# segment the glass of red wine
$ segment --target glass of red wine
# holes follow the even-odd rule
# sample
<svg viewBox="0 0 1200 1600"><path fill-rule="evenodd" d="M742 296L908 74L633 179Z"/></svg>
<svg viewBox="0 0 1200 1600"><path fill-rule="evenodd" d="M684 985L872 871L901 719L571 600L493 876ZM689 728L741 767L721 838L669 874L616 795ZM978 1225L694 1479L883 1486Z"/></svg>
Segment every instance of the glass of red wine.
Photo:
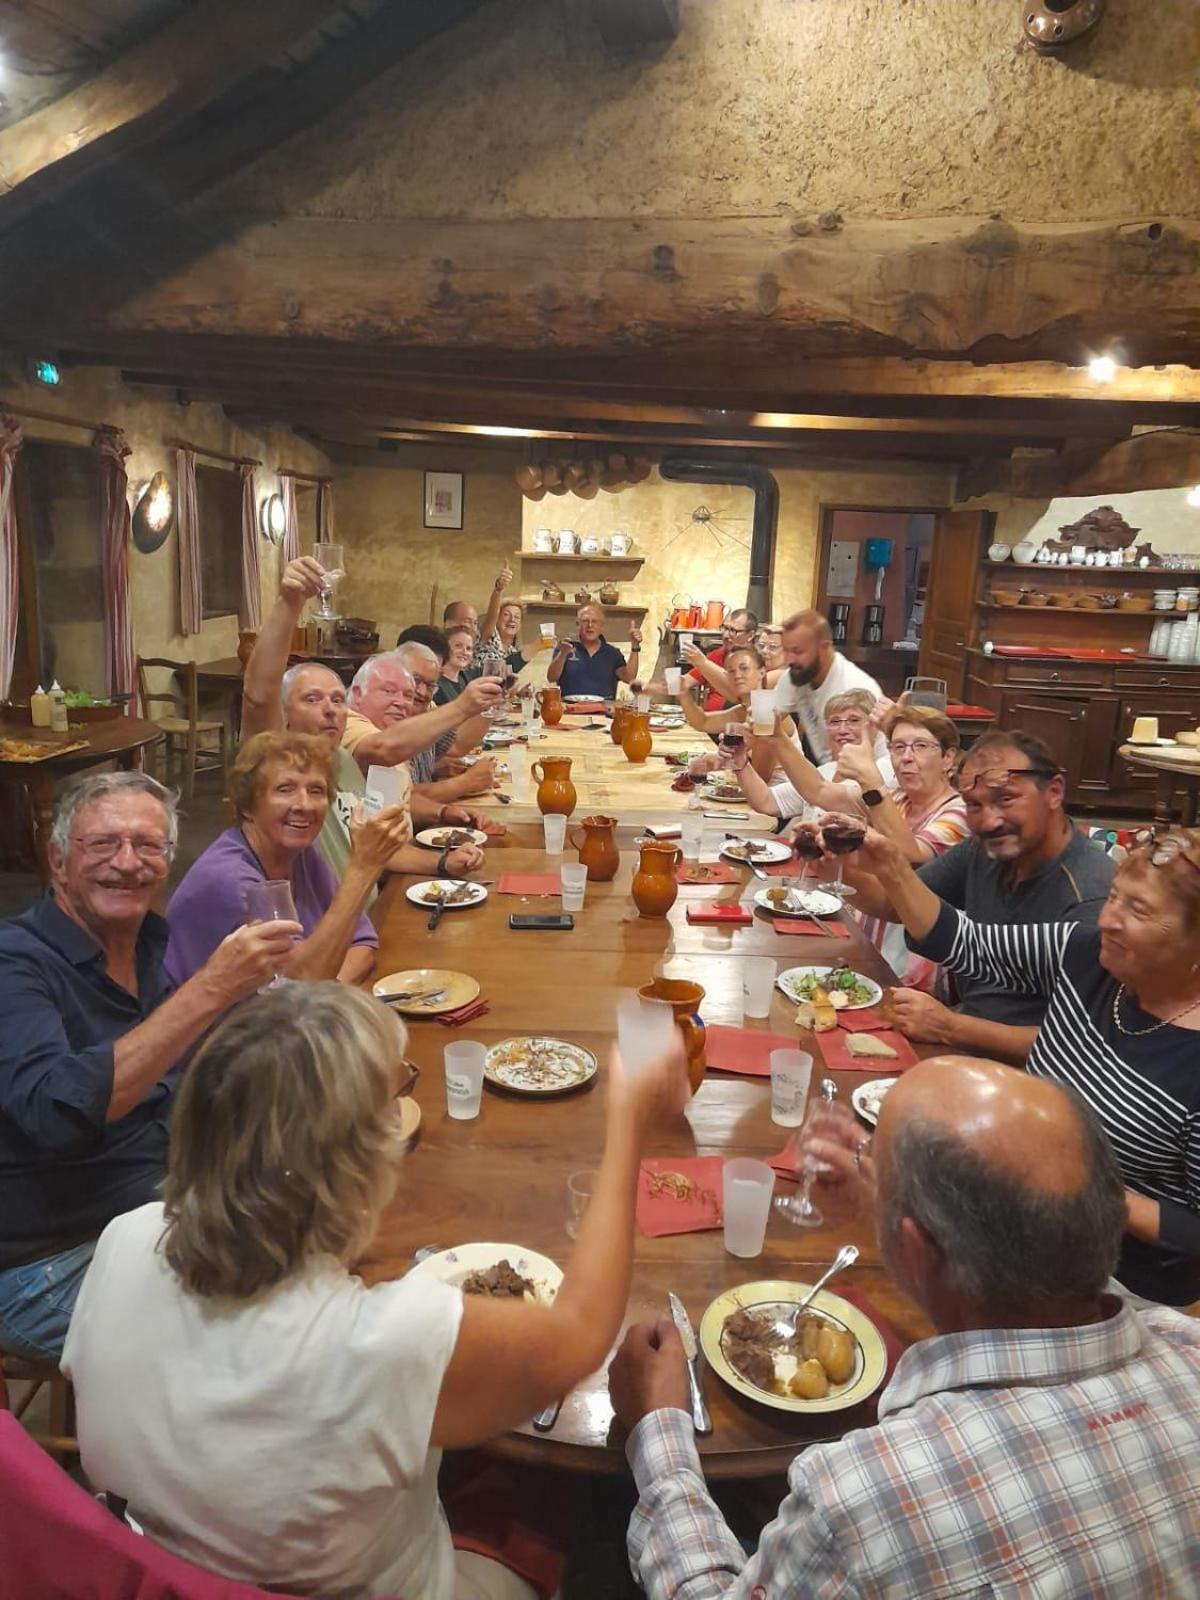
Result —
<svg viewBox="0 0 1200 1600"><path fill-rule="evenodd" d="M836 880L829 886L831 891L843 899L853 895L856 890L844 881L841 858L857 851L865 841L866 825L864 821L842 813L827 813L821 817L819 827L825 850L838 859L838 871Z"/></svg>
<svg viewBox="0 0 1200 1600"><path fill-rule="evenodd" d="M802 822L796 828L791 841L796 855L802 865L796 889L802 888L811 863L822 859L824 852L821 842L819 827L815 822Z"/></svg>

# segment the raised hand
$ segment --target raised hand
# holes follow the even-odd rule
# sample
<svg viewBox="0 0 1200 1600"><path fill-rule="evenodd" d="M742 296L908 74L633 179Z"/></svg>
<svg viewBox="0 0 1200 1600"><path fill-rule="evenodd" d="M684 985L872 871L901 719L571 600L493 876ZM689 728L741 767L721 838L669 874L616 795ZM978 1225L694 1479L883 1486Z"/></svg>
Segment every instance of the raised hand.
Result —
<svg viewBox="0 0 1200 1600"><path fill-rule="evenodd" d="M883 789L885 785L876 763L873 750L874 730L869 727L862 735L858 743L845 745L838 755L834 781L850 780L856 783L863 789Z"/></svg>
<svg viewBox="0 0 1200 1600"><path fill-rule="evenodd" d="M305 936L300 922L285 920L269 920L242 925L222 940L198 974L226 1005L231 1005L255 993L272 979L284 964L295 942Z"/></svg>
<svg viewBox="0 0 1200 1600"><path fill-rule="evenodd" d="M373 871L377 876L383 872L396 850L411 837L411 821L407 807L396 805L386 807L368 817L360 801L349 822L352 861Z"/></svg>
<svg viewBox="0 0 1200 1600"><path fill-rule="evenodd" d="M458 697L458 702L468 715L477 715L489 710L497 709L502 705L504 697L503 680L496 676L483 676L469 682Z"/></svg>
<svg viewBox="0 0 1200 1600"><path fill-rule="evenodd" d="M321 593L325 580L324 569L310 556L301 556L287 563L282 576L280 587L281 595L298 610L308 599L317 597Z"/></svg>

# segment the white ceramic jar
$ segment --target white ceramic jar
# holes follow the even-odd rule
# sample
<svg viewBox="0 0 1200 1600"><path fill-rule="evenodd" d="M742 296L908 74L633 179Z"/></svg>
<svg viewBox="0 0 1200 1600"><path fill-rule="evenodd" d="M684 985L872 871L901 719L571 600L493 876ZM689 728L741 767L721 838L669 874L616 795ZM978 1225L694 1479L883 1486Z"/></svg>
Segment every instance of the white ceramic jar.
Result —
<svg viewBox="0 0 1200 1600"><path fill-rule="evenodd" d="M554 537L552 531L548 528L539 528L534 531L533 538L533 549L535 553L552 554L554 550Z"/></svg>
<svg viewBox="0 0 1200 1600"><path fill-rule="evenodd" d="M582 536L580 551L584 556L596 556L603 553L603 544L599 536L592 534Z"/></svg>
<svg viewBox="0 0 1200 1600"><path fill-rule="evenodd" d="M1026 539L1019 542L1012 550L1012 558L1019 564L1030 564L1034 559L1037 548L1032 540Z"/></svg>
<svg viewBox="0 0 1200 1600"><path fill-rule="evenodd" d="M560 555L572 555L578 553L578 537L574 531L569 529L560 529L557 535L556 544L556 552Z"/></svg>
<svg viewBox="0 0 1200 1600"><path fill-rule="evenodd" d="M628 534L614 531L610 537L609 544L611 554L616 557L624 557L629 554L632 546L632 539Z"/></svg>

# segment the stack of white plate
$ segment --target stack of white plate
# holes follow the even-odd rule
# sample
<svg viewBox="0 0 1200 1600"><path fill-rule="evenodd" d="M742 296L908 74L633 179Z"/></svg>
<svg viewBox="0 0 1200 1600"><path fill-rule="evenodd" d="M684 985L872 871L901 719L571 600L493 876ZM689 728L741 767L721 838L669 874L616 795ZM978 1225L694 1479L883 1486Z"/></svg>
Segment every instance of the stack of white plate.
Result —
<svg viewBox="0 0 1200 1600"><path fill-rule="evenodd" d="M1175 609L1176 601L1176 591L1172 589L1161 589L1153 591L1153 610L1158 611L1171 611Z"/></svg>

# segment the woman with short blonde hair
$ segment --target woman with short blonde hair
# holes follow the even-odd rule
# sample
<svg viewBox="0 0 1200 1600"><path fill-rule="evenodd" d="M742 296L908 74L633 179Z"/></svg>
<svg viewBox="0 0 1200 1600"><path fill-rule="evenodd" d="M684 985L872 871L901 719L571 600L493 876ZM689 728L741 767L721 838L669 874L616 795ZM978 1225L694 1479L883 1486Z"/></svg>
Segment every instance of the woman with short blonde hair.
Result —
<svg viewBox="0 0 1200 1600"><path fill-rule="evenodd" d="M271 991L250 1001L217 1029L189 1067L176 1102L164 1199L117 1218L101 1237L71 1324L64 1360L76 1387L81 1458L92 1482L124 1499L148 1535L189 1560L243 1581L295 1593L443 1600L533 1593L497 1560L455 1549L436 1488L442 1448L474 1446L526 1420L601 1366L621 1325L628 1298L638 1169L657 1111L675 1112L687 1087L682 1047L674 1034L667 1054L629 1074L614 1050L608 1066L605 1146L591 1200L554 1299L500 1299L470 1294L434 1275L368 1282L354 1270L395 1190L400 1131L396 1100L412 1083L403 1024L366 993L328 982Z"/></svg>
<svg viewBox="0 0 1200 1600"><path fill-rule="evenodd" d="M363 980L373 968L378 938L364 910L394 851L408 839L407 809L393 805L364 820L361 812L350 822L351 856L341 880L337 880L317 846L334 786L334 757L327 741L312 734L265 732L254 736L241 747L230 771L229 785L238 823L218 836L186 873L166 908L170 936L164 967L176 986L197 972L225 936L255 916L252 892L267 882L287 882L305 937L294 946L282 970L290 978L341 978L349 983Z"/></svg>

